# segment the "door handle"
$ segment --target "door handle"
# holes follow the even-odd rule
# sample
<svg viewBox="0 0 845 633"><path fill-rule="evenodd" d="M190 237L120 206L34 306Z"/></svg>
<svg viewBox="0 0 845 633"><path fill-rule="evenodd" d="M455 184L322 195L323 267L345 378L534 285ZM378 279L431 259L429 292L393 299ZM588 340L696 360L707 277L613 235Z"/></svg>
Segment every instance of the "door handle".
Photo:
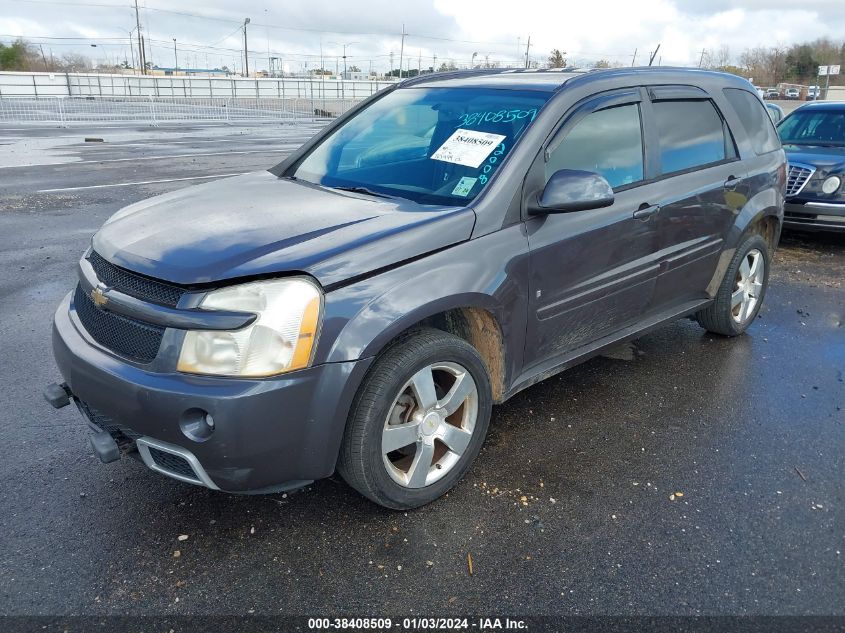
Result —
<svg viewBox="0 0 845 633"><path fill-rule="evenodd" d="M635 219L646 220L652 216L658 213L660 209L660 205L648 205L644 203L637 210L633 212L633 218Z"/></svg>
<svg viewBox="0 0 845 633"><path fill-rule="evenodd" d="M740 183L742 182L742 178L731 176L724 182L724 189L731 191L735 190Z"/></svg>

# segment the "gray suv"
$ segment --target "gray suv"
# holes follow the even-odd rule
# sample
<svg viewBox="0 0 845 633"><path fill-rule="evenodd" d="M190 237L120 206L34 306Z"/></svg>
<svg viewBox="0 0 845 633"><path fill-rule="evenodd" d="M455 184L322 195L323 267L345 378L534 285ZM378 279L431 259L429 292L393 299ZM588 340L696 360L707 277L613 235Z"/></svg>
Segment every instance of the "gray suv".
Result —
<svg viewBox="0 0 845 633"><path fill-rule="evenodd" d="M785 160L778 137L753 86L734 75L679 69L615 69L590 72L500 71L443 73L411 79L377 94L337 120L275 168L161 195L120 210L97 232L78 266L79 283L57 309L53 331L54 355L65 382L48 386L44 395L56 408L74 402L88 421L93 449L104 463L134 455L150 468L178 480L230 492L274 492L291 489L338 471L351 486L378 504L397 509L418 507L441 496L460 480L481 450L494 406L539 381L675 318L690 316L711 332L731 337L745 332L760 309L783 219Z"/></svg>

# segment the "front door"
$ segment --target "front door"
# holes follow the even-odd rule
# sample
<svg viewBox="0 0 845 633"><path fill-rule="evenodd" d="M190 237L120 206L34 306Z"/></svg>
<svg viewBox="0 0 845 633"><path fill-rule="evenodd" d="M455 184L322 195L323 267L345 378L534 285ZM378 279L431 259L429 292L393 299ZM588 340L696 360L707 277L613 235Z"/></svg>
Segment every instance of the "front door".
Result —
<svg viewBox="0 0 845 633"><path fill-rule="evenodd" d="M648 171L644 157L640 90L630 89L617 96L605 95L575 110L532 168L526 181L526 195L537 195L553 173L560 169L578 169L602 174L614 188L615 203L607 208L530 217L526 221L530 252L530 302L525 354L526 368L546 363L639 320L651 305L659 267L656 257L658 242L655 226L653 185L647 183Z"/></svg>

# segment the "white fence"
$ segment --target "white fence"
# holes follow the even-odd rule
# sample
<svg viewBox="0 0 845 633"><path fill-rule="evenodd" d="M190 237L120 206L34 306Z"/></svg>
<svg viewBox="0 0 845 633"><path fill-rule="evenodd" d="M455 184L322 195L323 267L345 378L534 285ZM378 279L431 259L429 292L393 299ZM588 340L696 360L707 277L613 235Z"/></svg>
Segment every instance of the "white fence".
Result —
<svg viewBox="0 0 845 633"><path fill-rule="evenodd" d="M384 81L346 81L331 79L209 77L116 75L73 73L32 73L0 72L0 97L43 97L47 96L102 97L160 97L213 98L338 99L360 100L392 84Z"/></svg>
<svg viewBox="0 0 845 633"><path fill-rule="evenodd" d="M356 103L353 99L314 98L180 97L26 97L0 97L0 122L13 123L39 123L63 126L75 124L132 123L156 126L172 123L194 121L228 123L251 122L289 122L337 117Z"/></svg>
<svg viewBox="0 0 845 633"><path fill-rule="evenodd" d="M134 123L154 125L185 121L225 122L286 121L336 117L361 100L388 86L391 82L363 81L345 81L329 79L206 77L143 76L64 73L24 73L0 72L0 123L38 123L64 125L84 123Z"/></svg>

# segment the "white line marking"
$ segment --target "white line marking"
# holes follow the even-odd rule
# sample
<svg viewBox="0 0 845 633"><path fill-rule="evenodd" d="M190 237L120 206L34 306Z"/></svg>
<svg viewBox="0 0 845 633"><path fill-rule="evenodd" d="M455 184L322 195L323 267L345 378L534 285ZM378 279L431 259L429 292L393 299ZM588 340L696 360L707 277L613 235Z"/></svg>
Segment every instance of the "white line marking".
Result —
<svg viewBox="0 0 845 633"><path fill-rule="evenodd" d="M120 162L147 160L156 160L171 159L191 157L203 157L227 155L259 154L276 153L288 150L269 149L267 150L251 150L199 153L192 153L168 155L131 157L110 159L97 159L78 161L66 163L59 163L65 165Z"/></svg>
<svg viewBox="0 0 845 633"><path fill-rule="evenodd" d="M142 181L123 183L117 183L85 186L58 188L38 190L37 193L45 193L106 188L145 185L205 179L223 178L242 175L252 172L241 172L237 173L232 173L178 178L147 181Z"/></svg>
<svg viewBox="0 0 845 633"><path fill-rule="evenodd" d="M0 165L0 169L9 168L22 168L40 166L66 166L90 164L152 160L161 160L194 157L223 156L222 155L264 154L290 152L290 149L280 150L261 150L235 151L208 153L198 153L171 155L155 156L130 157L126 158L73 161L60 161L48 163L37 163L14 165Z"/></svg>

